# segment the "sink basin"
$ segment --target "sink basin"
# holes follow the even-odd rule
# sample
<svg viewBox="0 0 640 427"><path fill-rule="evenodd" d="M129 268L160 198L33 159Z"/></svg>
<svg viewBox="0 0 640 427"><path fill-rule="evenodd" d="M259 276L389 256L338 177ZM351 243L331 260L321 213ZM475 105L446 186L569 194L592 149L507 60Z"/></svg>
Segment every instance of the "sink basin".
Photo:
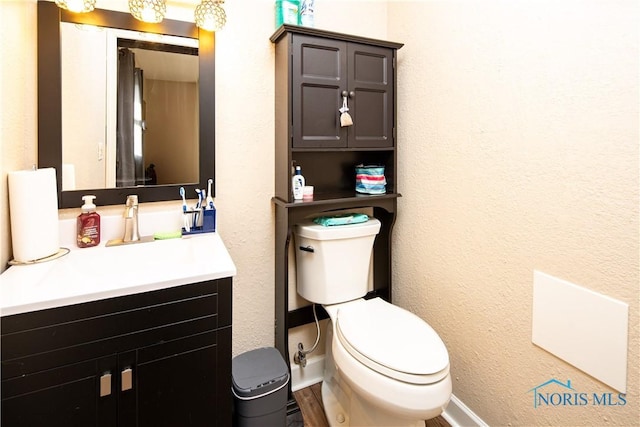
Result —
<svg viewBox="0 0 640 427"><path fill-rule="evenodd" d="M236 274L235 266L217 233L206 233L176 239L158 240L142 244L131 244L109 247L101 246L80 249L74 248L66 256L45 263L12 267L3 273L3 285L0 289L1 310L3 315L52 307L135 293L232 276Z"/></svg>
<svg viewBox="0 0 640 427"><path fill-rule="evenodd" d="M198 264L212 261L212 249L207 247L207 239L187 238L180 239L158 240L142 244L128 244L108 247L104 246L94 248L71 251L70 258L74 260L68 263L68 267L72 268L76 273L109 277L115 272L119 276L118 280L127 280L127 275L151 274L151 269L158 269L170 274L172 269L178 269L182 270L189 265L195 268Z"/></svg>

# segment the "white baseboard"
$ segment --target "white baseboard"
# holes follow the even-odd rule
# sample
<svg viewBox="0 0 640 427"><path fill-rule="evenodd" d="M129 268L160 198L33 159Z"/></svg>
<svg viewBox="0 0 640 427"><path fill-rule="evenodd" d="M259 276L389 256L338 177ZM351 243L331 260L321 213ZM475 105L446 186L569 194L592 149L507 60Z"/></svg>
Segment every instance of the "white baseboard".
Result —
<svg viewBox="0 0 640 427"><path fill-rule="evenodd" d="M442 416L452 427L488 427L488 425L461 401L453 394L449 403Z"/></svg>
<svg viewBox="0 0 640 427"><path fill-rule="evenodd" d="M306 367L301 368L300 365L292 364L291 369L291 375L292 391L296 391L314 384L321 382L323 380L324 360L326 358L322 355L307 359Z"/></svg>
<svg viewBox="0 0 640 427"><path fill-rule="evenodd" d="M321 382L323 379L324 361L325 357L323 355L307 359L307 364L305 368L301 368L300 365L291 365L291 375L292 391L296 391L314 384ZM442 416L452 427L488 427L488 425L461 401L453 394L449 403Z"/></svg>

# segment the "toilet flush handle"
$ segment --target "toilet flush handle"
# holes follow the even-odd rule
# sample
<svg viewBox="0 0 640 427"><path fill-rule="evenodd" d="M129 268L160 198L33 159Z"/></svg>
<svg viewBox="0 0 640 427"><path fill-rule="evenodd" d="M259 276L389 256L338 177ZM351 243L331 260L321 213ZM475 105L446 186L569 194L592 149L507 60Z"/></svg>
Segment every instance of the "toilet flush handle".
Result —
<svg viewBox="0 0 640 427"><path fill-rule="evenodd" d="M311 246L299 246L299 249L303 251L313 253L315 252L313 247Z"/></svg>

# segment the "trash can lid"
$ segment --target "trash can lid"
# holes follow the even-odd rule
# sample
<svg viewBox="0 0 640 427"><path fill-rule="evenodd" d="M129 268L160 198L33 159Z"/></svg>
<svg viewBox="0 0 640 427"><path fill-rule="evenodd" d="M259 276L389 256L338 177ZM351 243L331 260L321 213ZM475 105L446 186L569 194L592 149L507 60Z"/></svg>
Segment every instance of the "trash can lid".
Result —
<svg viewBox="0 0 640 427"><path fill-rule="evenodd" d="M232 363L232 383L235 394L239 397L254 397L270 393L279 389L289 381L289 373L288 368L279 351L272 347L266 347L249 351L241 354L233 358Z"/></svg>

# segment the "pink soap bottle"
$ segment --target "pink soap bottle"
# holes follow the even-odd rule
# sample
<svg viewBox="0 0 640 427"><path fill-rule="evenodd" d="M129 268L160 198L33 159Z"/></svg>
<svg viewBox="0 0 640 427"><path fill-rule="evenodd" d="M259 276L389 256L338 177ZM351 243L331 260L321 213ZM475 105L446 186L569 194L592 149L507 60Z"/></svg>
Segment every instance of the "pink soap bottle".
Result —
<svg viewBox="0 0 640 427"><path fill-rule="evenodd" d="M86 195L82 197L84 203L82 207L81 206L82 212L77 218L77 246L81 248L96 246L100 243L100 216L96 211L96 206L93 202L96 196L92 195Z"/></svg>

